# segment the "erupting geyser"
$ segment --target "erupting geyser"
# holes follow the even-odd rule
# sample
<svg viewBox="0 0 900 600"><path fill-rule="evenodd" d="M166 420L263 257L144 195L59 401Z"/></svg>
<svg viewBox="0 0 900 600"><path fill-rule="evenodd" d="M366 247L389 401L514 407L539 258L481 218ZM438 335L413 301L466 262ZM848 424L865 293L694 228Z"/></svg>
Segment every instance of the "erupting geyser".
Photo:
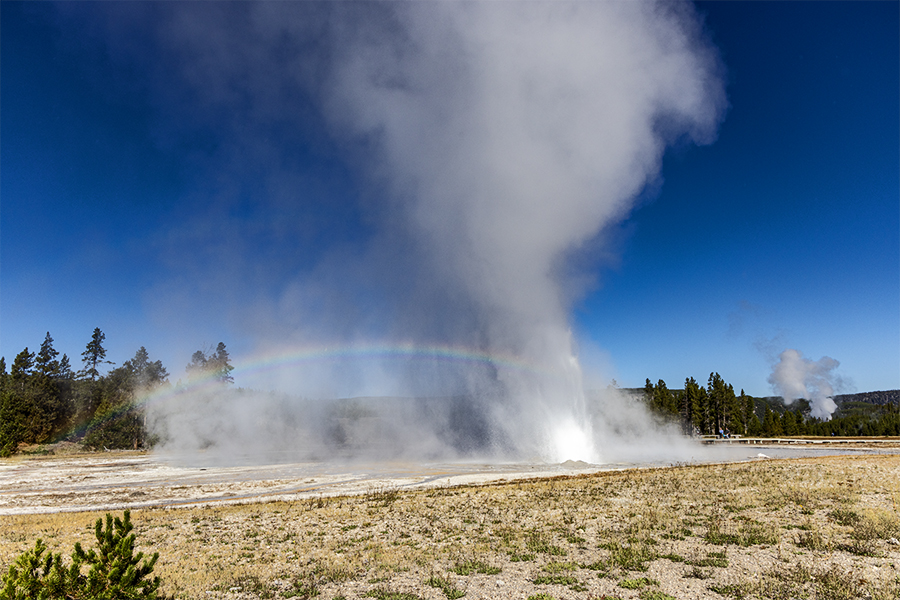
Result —
<svg viewBox="0 0 900 600"><path fill-rule="evenodd" d="M270 169L268 189L282 191L292 181L268 158L290 156L290 128L300 128L311 110L290 112L299 89L324 121L329 136L354 152L353 170L369 183L364 213L374 232L364 252L335 251L288 285L251 320L260 348L298 344L348 344L375 330L380 337L424 345L443 344L474 349L489 355L515 356L542 368L526 374L497 368L455 373L451 393L469 397L492 446L509 453L552 460L598 460L612 442L587 412L577 354L570 331L570 308L584 290L567 259L584 245L602 243L599 232L627 216L634 198L658 176L665 147L676 141L712 142L726 104L718 59L692 6L678 1L640 2L554 2L274 3L159 6L160 42L184 64L178 83L222 114L233 108L242 120L222 146L240 158L252 154L249 168ZM425 418L415 421L420 428L438 430L457 417ZM193 19L203 23L197 29L183 26ZM229 11L242 11L241 19L230 18Z"/></svg>

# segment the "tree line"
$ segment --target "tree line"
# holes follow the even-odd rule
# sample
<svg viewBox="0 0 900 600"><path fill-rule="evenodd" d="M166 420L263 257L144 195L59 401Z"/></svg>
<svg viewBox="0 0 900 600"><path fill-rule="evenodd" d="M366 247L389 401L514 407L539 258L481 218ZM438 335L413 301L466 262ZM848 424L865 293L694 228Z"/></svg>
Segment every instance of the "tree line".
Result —
<svg viewBox="0 0 900 600"><path fill-rule="evenodd" d="M702 386L692 377L685 378L684 389L671 391L661 379L654 385L648 377L644 387L644 398L654 412L680 424L685 433L693 435L738 435L758 437L799 436L900 436L900 408L895 404L876 406L863 410L857 409L844 414L836 413L832 419L826 421L810 416L808 400L797 400L797 408L787 409L780 398L757 398L746 394L743 389L737 395L732 385L724 381L718 373L710 373L706 387Z"/></svg>
<svg viewBox="0 0 900 600"><path fill-rule="evenodd" d="M17 355L8 371L5 357L0 357L0 456L10 456L22 445L51 443L63 440L78 442L91 449L112 448L147 448L155 442L148 434L142 398L161 387L171 386L168 372L159 360L152 361L146 348L141 346L132 357L102 376L99 369L104 365L116 365L106 358L105 334L96 327L81 356L82 369L74 371L67 353L60 356L48 331L37 353L26 348ZM204 376L226 385L233 382L230 358L224 343L220 342L213 352L196 351L185 370L190 377Z"/></svg>

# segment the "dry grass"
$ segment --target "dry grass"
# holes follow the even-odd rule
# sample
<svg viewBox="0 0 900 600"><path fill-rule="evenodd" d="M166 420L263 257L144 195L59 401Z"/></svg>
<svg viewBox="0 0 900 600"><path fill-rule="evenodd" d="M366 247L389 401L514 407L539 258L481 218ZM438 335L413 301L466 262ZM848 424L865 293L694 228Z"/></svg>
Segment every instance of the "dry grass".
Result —
<svg viewBox="0 0 900 600"><path fill-rule="evenodd" d="M163 578L163 593L182 598L497 598L764 598L806 597L811 599L896 598L900 592L900 546L890 541L900 535L900 456L834 457L600 473L595 475L407 492L384 488L362 496L200 508L132 511L140 550L160 551L157 573ZM0 517L0 562L4 567L41 536L51 549L68 554L76 541L90 545L95 512Z"/></svg>

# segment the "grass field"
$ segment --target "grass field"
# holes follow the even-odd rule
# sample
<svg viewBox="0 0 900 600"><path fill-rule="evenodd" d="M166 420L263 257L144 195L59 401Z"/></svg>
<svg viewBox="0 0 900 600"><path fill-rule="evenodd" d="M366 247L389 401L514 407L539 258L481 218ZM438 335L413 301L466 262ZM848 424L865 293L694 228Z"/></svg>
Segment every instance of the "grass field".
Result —
<svg viewBox="0 0 900 600"><path fill-rule="evenodd" d="M139 549L161 554L156 571L163 579L162 593L181 598L380 598L384 599L443 598L639 598L645 600L724 598L897 599L900 593L900 455L869 455L759 461L747 463L604 472L591 475L403 492L391 488L375 489L364 495L203 508L133 510ZM60 513L0 517L0 564L7 566L39 536L54 550L68 555L75 541L92 545L92 525L102 513Z"/></svg>

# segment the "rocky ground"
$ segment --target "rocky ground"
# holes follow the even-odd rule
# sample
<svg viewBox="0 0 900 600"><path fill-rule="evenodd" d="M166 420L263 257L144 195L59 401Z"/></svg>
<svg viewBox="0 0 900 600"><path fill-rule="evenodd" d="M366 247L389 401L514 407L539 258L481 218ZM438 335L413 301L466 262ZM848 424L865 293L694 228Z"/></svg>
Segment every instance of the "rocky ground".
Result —
<svg viewBox="0 0 900 600"><path fill-rule="evenodd" d="M309 496L301 499L199 507L131 510L140 549L161 553L156 571L163 579L162 591L177 598L218 599L283 598L377 598L397 600L455 598L517 598L538 600L576 598L639 598L645 600L704 598L900 598L900 455L865 455L757 461L733 464L642 469L405 491L388 486L351 496ZM76 540L91 546L92 524L103 512L0 515L0 565L8 565L39 536L54 550L68 554Z"/></svg>

